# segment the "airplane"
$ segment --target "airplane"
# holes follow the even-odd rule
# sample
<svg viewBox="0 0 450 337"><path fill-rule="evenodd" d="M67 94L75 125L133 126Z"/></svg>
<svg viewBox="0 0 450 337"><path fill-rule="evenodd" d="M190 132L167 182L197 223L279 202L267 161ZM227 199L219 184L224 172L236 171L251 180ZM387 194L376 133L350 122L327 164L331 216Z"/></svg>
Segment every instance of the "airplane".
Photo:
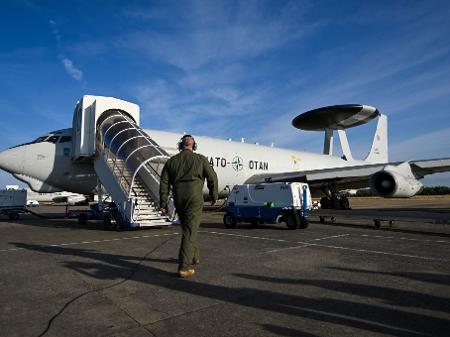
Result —
<svg viewBox="0 0 450 337"><path fill-rule="evenodd" d="M73 193L71 192L65 191L49 193L41 193L28 190L27 193L27 198L33 200L40 202L49 202L62 203L70 205L75 205L86 202L89 199L85 195Z"/></svg>
<svg viewBox="0 0 450 337"><path fill-rule="evenodd" d="M320 154L248 143L194 135L198 146L198 153L205 155L218 176L220 197L226 197L234 185L246 183L281 182L308 182L314 196L322 195L321 202L322 208L350 208L348 198L339 194L340 189L357 189L369 187L377 194L384 197L410 197L420 192L423 186L419 179L431 173L450 171L450 158L388 162L387 116L379 112L376 108L367 105L349 104L321 108L309 111L298 116L292 122L293 126L301 129L325 132L324 151ZM50 132L30 142L12 147L0 153L0 168L10 173L16 178L28 184L31 189L37 192L55 192L64 190L85 195L91 195L99 192L98 168L94 162L99 155L95 149L84 155L80 154L86 146L94 148L95 133L83 135L84 125L98 124L105 122L96 111L92 113L96 120L89 121L88 114L96 109L108 112L108 106L113 107L125 115L139 128L139 107L132 103L109 97L84 95L81 101L77 103L74 114L73 127ZM345 132L347 128L361 125L378 117L378 121L370 151L364 160L353 159ZM184 134L148 129L139 129L168 156L178 153L177 142ZM336 156L332 153L334 132L339 134L343 156ZM97 134L97 141L106 144L106 136Z"/></svg>
<svg viewBox="0 0 450 337"><path fill-rule="evenodd" d="M65 191L49 193L42 193L36 192L32 190L27 190L27 206L31 207L35 207L39 206L39 202L47 202L64 203L70 205L74 205L86 202L88 199L87 197L81 194L77 194ZM18 190L20 189L19 185L6 185L6 190Z"/></svg>

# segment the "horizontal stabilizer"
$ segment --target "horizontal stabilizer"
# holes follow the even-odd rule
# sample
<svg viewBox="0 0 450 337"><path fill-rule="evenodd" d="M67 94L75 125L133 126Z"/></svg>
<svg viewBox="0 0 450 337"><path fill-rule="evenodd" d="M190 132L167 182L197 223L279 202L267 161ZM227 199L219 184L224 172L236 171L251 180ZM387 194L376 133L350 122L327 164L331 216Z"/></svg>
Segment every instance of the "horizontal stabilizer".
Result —
<svg viewBox="0 0 450 337"><path fill-rule="evenodd" d="M410 161L411 168L416 178L421 178L429 174L444 172L450 171L450 158L437 158L439 159L420 160Z"/></svg>

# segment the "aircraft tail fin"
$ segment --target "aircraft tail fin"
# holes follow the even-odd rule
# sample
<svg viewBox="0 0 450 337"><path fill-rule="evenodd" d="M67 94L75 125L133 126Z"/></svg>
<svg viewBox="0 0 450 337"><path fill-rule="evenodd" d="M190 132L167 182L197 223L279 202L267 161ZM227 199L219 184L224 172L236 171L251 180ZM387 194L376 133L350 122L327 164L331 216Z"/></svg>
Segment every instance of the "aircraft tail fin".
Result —
<svg viewBox="0 0 450 337"><path fill-rule="evenodd" d="M388 163L388 129L387 116L383 114L380 114L375 133L371 149L369 153L365 159L365 161L372 163Z"/></svg>

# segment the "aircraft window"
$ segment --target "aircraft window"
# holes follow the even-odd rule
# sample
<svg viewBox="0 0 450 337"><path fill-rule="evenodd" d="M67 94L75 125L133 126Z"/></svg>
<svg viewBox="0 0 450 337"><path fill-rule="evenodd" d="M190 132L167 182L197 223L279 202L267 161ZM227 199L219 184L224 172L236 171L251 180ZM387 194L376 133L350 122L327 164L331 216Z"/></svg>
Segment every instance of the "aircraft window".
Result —
<svg viewBox="0 0 450 337"><path fill-rule="evenodd" d="M56 143L57 143L57 142L59 138L59 136L51 136L47 139L46 140L47 142Z"/></svg>
<svg viewBox="0 0 450 337"><path fill-rule="evenodd" d="M62 136L59 142L60 143L70 142L72 139L72 137L70 136Z"/></svg>
<svg viewBox="0 0 450 337"><path fill-rule="evenodd" d="M40 137L39 137L35 140L31 143L39 143L45 141L45 139L49 136L42 136Z"/></svg>

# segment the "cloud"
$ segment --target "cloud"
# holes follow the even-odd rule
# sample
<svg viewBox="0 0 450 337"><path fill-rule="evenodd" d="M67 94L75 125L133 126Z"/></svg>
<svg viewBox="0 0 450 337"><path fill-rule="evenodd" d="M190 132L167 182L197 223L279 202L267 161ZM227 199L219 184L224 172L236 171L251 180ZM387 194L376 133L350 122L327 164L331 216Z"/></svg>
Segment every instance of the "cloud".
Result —
<svg viewBox="0 0 450 337"><path fill-rule="evenodd" d="M83 77L83 72L75 66L72 60L65 56L61 49L63 49L61 45L62 43L62 36L58 27L58 23L54 20L52 18L49 22L52 29L52 33L55 38L60 60L64 67L67 73L74 79L78 81L82 81Z"/></svg>
<svg viewBox="0 0 450 337"><path fill-rule="evenodd" d="M185 71L194 70L212 64L236 62L255 57L296 40L315 29L315 24L299 26L296 21L303 15L303 9L290 4L281 7L277 15L268 15L259 9L260 3L250 1L233 3L227 2L213 2L195 1L187 5L182 6L165 18L166 29L137 31L119 37L116 42L116 47L134 50L143 53L149 58L167 63ZM155 16L147 14L154 10L159 13L158 9L143 8L139 11L135 8L131 10L127 10L122 13L125 17L135 17L138 12L138 18L152 20Z"/></svg>
<svg viewBox="0 0 450 337"><path fill-rule="evenodd" d="M144 125L150 123L153 127L182 131L188 130L205 135L224 137L230 136L230 129L234 127L242 127L243 120L256 116L266 95L263 90L238 90L234 86L218 84L214 85L210 83L210 87L198 86L196 79L194 85L181 87L178 82L166 80L155 80L130 88L131 92L137 96L138 101L142 108L142 120Z"/></svg>
<svg viewBox="0 0 450 337"><path fill-rule="evenodd" d="M57 42L59 48L59 45L61 42L62 37L61 36L59 29L57 28L57 24L55 20L49 20L49 23L52 28L52 33L54 36Z"/></svg>
<svg viewBox="0 0 450 337"><path fill-rule="evenodd" d="M65 69L70 76L75 79L79 81L81 81L83 78L83 72L74 66L72 61L70 59L66 58L62 58L61 61L64 66Z"/></svg>
<svg viewBox="0 0 450 337"><path fill-rule="evenodd" d="M132 86L130 92L142 104L143 120L151 116L153 126L156 121L179 131L208 124L204 129L211 135L233 136L234 130L241 130L244 122L248 130L240 136L248 138L258 128L268 109L278 104L273 101L267 104L276 93L268 80L272 73L276 73L275 67L265 57L301 40L317 28L317 23L308 24L306 18L299 26L299 21L305 14L304 8L294 1L280 6L267 7L265 3L255 1L237 2L215 2L193 1L188 5L177 2L177 9L167 14L163 10L132 7L122 11L124 16L146 21L148 23L158 21L157 28L133 31L118 37L111 46L143 55L154 67L168 69L163 78L157 77ZM161 29L162 18L165 26ZM210 129L215 125L219 130Z"/></svg>
<svg viewBox="0 0 450 337"><path fill-rule="evenodd" d="M441 43L443 35L436 32L435 25L428 27L422 27L420 35L412 37L417 31L401 30L379 41L371 41L370 48L361 48L362 41L351 40L346 44L340 44L317 55L316 69L299 74L299 79L307 76L308 80L290 83L285 88L283 103L279 108L275 119L271 120L270 125L259 130L259 137L269 136L280 144L288 145L304 137L309 141L317 138L302 131L302 136L298 136L298 130L293 129L289 122L295 115L308 110L323 106L350 103L359 103L373 105L390 115L396 114L397 120L414 118L416 109L421 103L447 97L450 92L450 83L448 79L448 58L450 54L450 48L448 44ZM407 109L409 114L399 114ZM353 51L349 57L348 51Z"/></svg>
<svg viewBox="0 0 450 337"><path fill-rule="evenodd" d="M448 145L449 143L450 127L447 128L420 135L414 137L399 143L392 145L390 151L390 157L394 160L423 159L429 159L443 157L450 157L450 149Z"/></svg>

